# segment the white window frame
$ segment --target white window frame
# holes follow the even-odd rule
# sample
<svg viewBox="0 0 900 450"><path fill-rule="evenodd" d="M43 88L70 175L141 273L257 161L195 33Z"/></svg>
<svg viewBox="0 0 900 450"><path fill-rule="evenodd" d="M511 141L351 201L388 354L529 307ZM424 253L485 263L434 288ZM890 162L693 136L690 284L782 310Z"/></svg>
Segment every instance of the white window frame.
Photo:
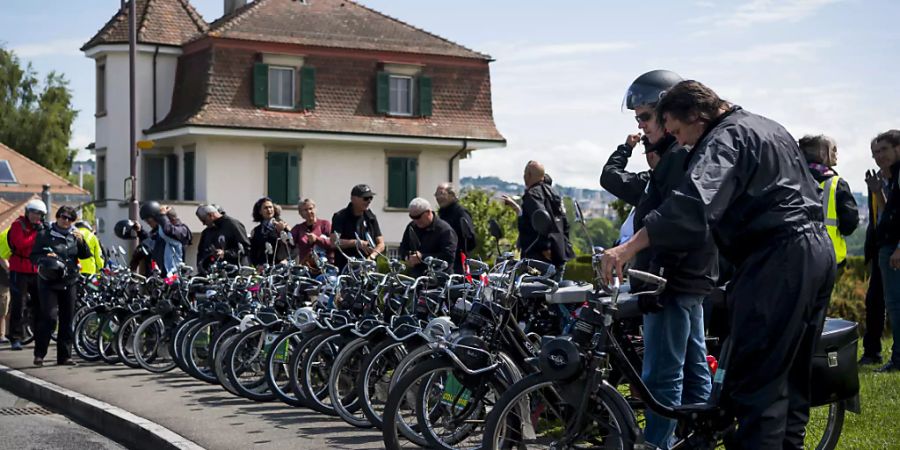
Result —
<svg viewBox="0 0 900 450"><path fill-rule="evenodd" d="M399 116L413 116L415 111L414 109L415 87L414 77L411 76L390 74L388 86L389 91L388 112L390 115ZM394 89L392 81L396 79L401 79L408 80L409 84L408 95L408 100L407 104L409 112L401 112L392 108L395 99L394 98L397 91ZM397 105L399 105L400 101L397 101Z"/></svg>
<svg viewBox="0 0 900 450"><path fill-rule="evenodd" d="M267 77L269 85L268 87L269 95L267 101L268 107L272 109L284 109L291 110L296 107L297 77L296 67L274 65L270 65L268 68L269 72ZM273 71L289 71L291 82L290 105L272 104L272 78ZM280 82L276 85L280 88Z"/></svg>

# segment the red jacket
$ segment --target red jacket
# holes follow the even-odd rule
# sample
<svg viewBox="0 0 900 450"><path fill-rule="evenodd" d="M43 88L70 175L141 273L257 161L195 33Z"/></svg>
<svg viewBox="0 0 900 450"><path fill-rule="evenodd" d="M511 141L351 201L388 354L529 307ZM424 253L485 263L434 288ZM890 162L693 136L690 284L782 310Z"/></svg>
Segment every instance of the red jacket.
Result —
<svg viewBox="0 0 900 450"><path fill-rule="evenodd" d="M12 255L9 260L10 271L15 272L33 274L37 272L36 268L30 260L30 256L38 231L24 216L20 216L11 226L7 237L9 245L12 251Z"/></svg>

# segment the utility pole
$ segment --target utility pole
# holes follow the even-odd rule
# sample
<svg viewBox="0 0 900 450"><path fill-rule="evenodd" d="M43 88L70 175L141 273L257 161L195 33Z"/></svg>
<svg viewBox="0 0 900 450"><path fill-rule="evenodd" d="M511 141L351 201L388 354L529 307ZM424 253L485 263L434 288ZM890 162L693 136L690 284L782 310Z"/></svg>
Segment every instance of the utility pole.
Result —
<svg viewBox="0 0 900 450"><path fill-rule="evenodd" d="M138 218L138 202L136 194L137 186L136 168L137 162L137 116L136 93L136 47L137 43L136 28L136 0L129 0L129 70L130 122L129 148L130 164L130 191L128 200L129 202L129 219L133 221L137 222ZM130 249L133 251L136 247L136 241L128 241Z"/></svg>

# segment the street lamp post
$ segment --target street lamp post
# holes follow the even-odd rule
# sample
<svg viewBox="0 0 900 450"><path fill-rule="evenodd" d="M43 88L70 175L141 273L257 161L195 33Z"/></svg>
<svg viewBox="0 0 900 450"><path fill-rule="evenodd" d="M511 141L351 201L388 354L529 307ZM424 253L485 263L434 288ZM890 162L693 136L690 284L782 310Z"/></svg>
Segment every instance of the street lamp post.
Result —
<svg viewBox="0 0 900 450"><path fill-rule="evenodd" d="M137 126L136 83L136 46L137 42L136 31L136 0L129 0L129 75L130 119L129 151L130 161L130 177L129 179L131 186L129 197L129 219L136 222L138 218L137 181L136 171L137 159ZM129 241L130 250L134 250L137 242Z"/></svg>

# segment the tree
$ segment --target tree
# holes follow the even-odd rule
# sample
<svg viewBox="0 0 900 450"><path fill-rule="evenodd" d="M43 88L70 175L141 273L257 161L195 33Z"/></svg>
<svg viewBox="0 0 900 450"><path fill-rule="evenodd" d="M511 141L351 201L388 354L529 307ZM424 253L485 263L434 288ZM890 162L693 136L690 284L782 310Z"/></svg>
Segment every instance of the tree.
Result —
<svg viewBox="0 0 900 450"><path fill-rule="evenodd" d="M476 189L465 191L460 202L471 214L478 244L473 252L473 257L487 259L490 254L496 256L496 246L494 238L490 236L488 224L491 218L495 219L501 226L504 237L500 244L504 250L513 249L518 237L516 213L499 201L493 199L493 192Z"/></svg>
<svg viewBox="0 0 900 450"><path fill-rule="evenodd" d="M631 211L632 206L620 199L617 199L610 203L610 206L615 210L617 219L615 226L620 227L625 221Z"/></svg>
<svg viewBox="0 0 900 450"><path fill-rule="evenodd" d="M49 73L42 84L38 81L37 75L30 63L23 68L19 59L14 53L0 46L0 141L38 163L58 174L65 176L68 172L77 151L68 147L71 136L71 126L78 112L72 108L72 95L64 76L54 71Z"/></svg>

